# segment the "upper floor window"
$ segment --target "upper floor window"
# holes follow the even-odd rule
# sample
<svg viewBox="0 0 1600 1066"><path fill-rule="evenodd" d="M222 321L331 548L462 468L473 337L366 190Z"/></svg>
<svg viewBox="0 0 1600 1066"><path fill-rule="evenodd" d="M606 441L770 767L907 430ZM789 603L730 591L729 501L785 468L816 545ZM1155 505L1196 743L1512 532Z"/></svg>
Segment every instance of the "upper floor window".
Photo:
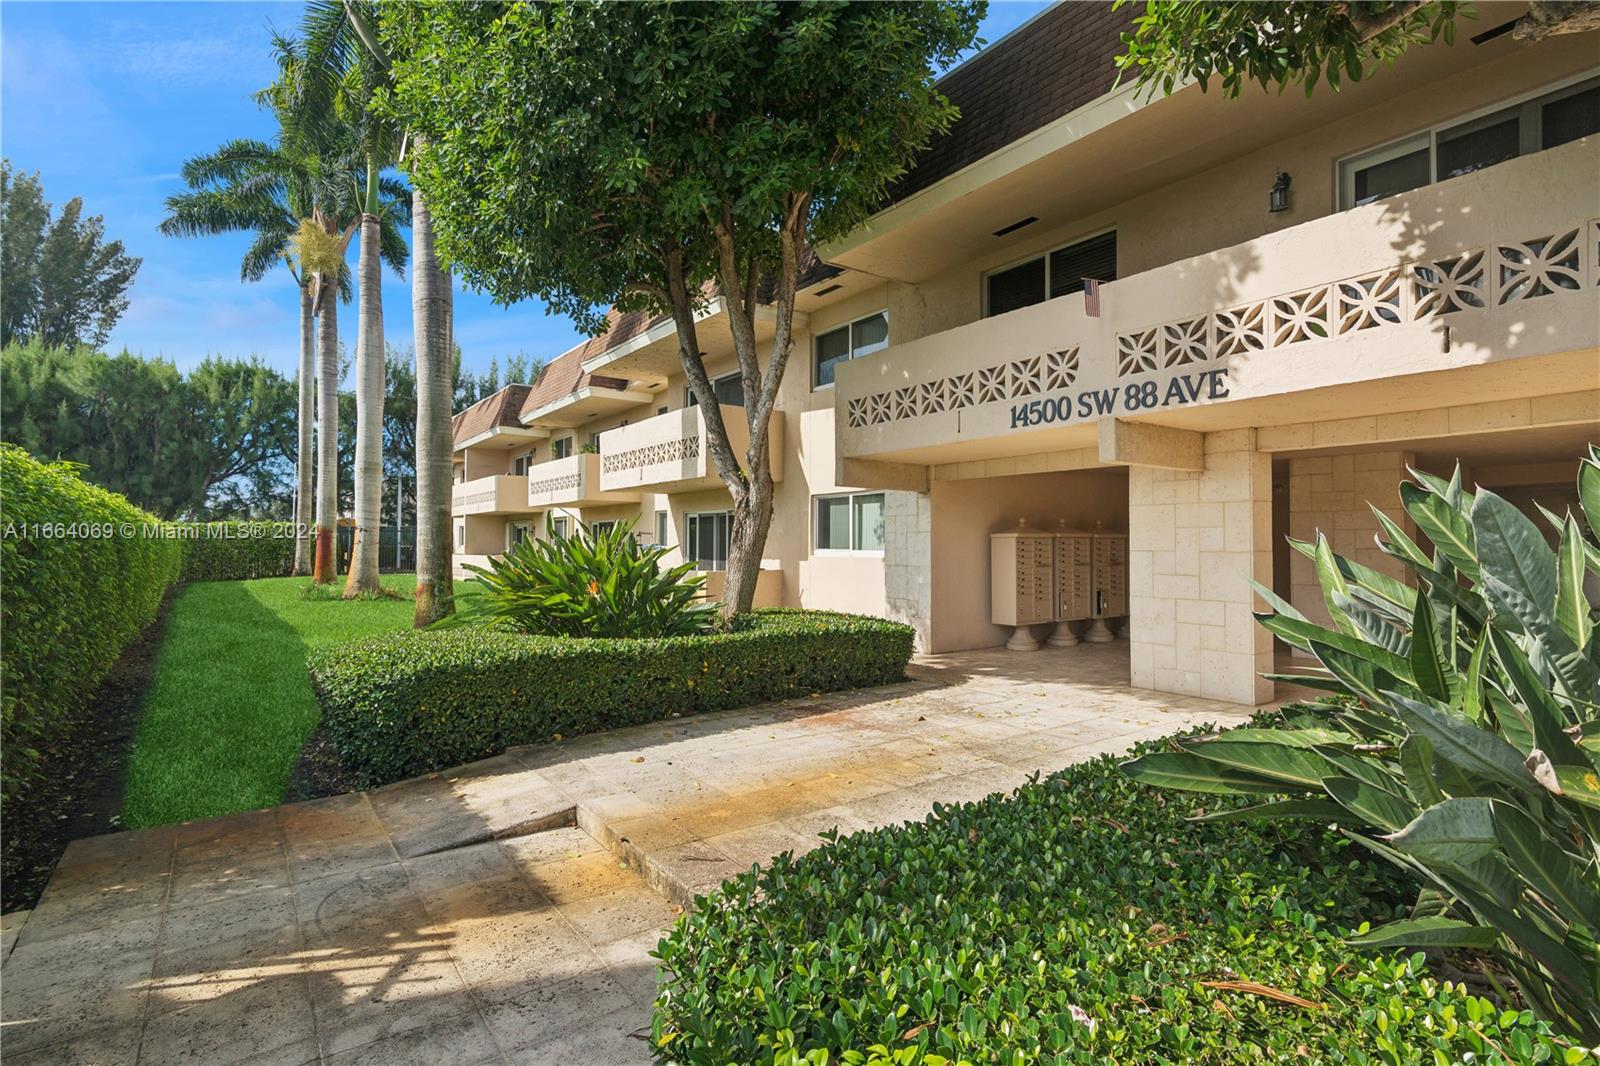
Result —
<svg viewBox="0 0 1600 1066"><path fill-rule="evenodd" d="M589 523L589 530L592 536L598 537L604 534L608 534L614 530L617 524L616 520L598 520Z"/></svg>
<svg viewBox="0 0 1600 1066"><path fill-rule="evenodd" d="M888 324L886 311L870 315L816 336L814 343L813 389L833 385L837 366L843 362L875 352L888 345Z"/></svg>
<svg viewBox="0 0 1600 1066"><path fill-rule="evenodd" d="M742 407L746 404L743 383L740 372L734 371L712 380L712 390L719 404ZM695 406L699 402L692 389L685 386L685 406Z"/></svg>
<svg viewBox="0 0 1600 1066"><path fill-rule="evenodd" d="M554 459L561 459L569 457L573 451L573 437L569 435L561 438L554 439L551 444L551 454Z"/></svg>
<svg viewBox="0 0 1600 1066"><path fill-rule="evenodd" d="M1600 132L1600 78L1589 78L1480 115L1413 134L1339 163L1339 207L1347 209L1471 172Z"/></svg>
<svg viewBox="0 0 1600 1066"><path fill-rule="evenodd" d="M1085 280L1112 281L1117 277L1116 231L1112 230L1057 249L1019 264L988 274L985 279L985 315L994 316L1083 290Z"/></svg>
<svg viewBox="0 0 1600 1066"><path fill-rule="evenodd" d="M519 476L526 475L532 463L532 452L525 453L514 458L512 464L512 474Z"/></svg>

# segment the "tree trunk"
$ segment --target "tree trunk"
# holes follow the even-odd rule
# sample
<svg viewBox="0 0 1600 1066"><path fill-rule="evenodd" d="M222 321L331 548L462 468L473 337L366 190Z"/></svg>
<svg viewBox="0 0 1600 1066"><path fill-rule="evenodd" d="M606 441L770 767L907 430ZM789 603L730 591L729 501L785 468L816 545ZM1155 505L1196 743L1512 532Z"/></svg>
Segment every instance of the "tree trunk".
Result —
<svg viewBox="0 0 1600 1066"><path fill-rule="evenodd" d="M385 359L381 296L380 221L375 214L365 213L360 225L358 332L356 360L356 433L354 511L355 525L353 554L344 592L346 598L380 591L379 562L381 511Z"/></svg>
<svg viewBox="0 0 1600 1066"><path fill-rule="evenodd" d="M322 279L319 284L318 333L317 462L315 519L316 527L313 577L316 584L330 584L336 579L336 528L338 504L338 398L339 362L337 317L338 289L336 280Z"/></svg>
<svg viewBox="0 0 1600 1066"><path fill-rule="evenodd" d="M297 487L294 516L296 544L293 572L297 577L312 572L312 545L308 519L313 511L313 429L316 379L315 358L315 312L310 278L306 278L300 288L300 361L298 381L297 446L296 463Z"/></svg>
<svg viewBox="0 0 1600 1066"><path fill-rule="evenodd" d="M421 628L453 613L451 485L452 436L451 432L452 322L451 277L437 264L430 216L422 192L412 189L412 297L417 389L416 453L417 494L415 628Z"/></svg>

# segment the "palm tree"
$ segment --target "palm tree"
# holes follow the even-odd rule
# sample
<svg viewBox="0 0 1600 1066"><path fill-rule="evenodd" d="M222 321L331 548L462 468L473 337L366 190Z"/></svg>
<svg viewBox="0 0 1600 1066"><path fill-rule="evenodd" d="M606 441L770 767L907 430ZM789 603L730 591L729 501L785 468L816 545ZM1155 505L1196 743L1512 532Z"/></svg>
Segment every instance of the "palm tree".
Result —
<svg viewBox="0 0 1600 1066"><path fill-rule="evenodd" d="M294 255L294 238L301 219L309 215L316 197L317 175L311 161L282 143L275 145L256 140L237 139L206 155L197 156L185 162L181 173L190 191L166 198L167 215L158 226L165 235L187 237L244 231L256 234L241 263L241 281L256 282L281 261L296 284L300 303L299 334L300 346L295 518L297 539L294 572L301 575L312 569L311 545L305 520L312 496L312 450L314 327L317 280Z"/></svg>
<svg viewBox="0 0 1600 1066"><path fill-rule="evenodd" d="M344 121L349 112L336 98L317 91L321 84L301 42L279 35L273 39L281 76L257 98L273 110L283 131L281 140L315 163L317 196L308 217L302 218L294 239L306 272L312 277L312 303L318 315L318 411L315 583L331 583L335 576L335 530L338 506L338 384L340 379L337 301L351 297L350 275L345 259L350 242L364 223L370 205L376 204L376 234L363 242L363 259L368 246L373 247L373 275L377 274L380 259L402 276L407 253L399 228L407 221L404 186L390 179L379 178L374 187L366 162L361 127ZM381 480L381 336L380 332L378 427Z"/></svg>
<svg viewBox="0 0 1600 1066"><path fill-rule="evenodd" d="M435 257L431 219L422 191L414 183L410 191L413 234L412 294L417 396L416 457L417 484L416 601L414 624L418 629L454 612L451 565L451 403L453 392L452 284L449 272ZM307 51L322 68L324 87L343 79L352 68L361 64L376 84L387 84L390 58L376 32L378 8L371 0L310 0L306 17Z"/></svg>

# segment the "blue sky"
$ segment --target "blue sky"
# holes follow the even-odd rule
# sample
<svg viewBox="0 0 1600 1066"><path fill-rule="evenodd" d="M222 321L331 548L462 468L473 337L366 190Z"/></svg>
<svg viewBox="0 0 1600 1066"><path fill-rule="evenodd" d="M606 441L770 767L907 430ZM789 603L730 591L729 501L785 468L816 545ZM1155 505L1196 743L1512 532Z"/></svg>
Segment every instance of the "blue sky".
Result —
<svg viewBox="0 0 1600 1066"><path fill-rule="evenodd" d="M0 151L20 170L40 173L48 200L57 204L80 194L87 213L105 216L107 233L144 261L109 347L168 357L185 368L209 354L258 355L292 375L297 357L297 299L286 270L250 285L239 282L238 266L249 239L244 234L181 240L157 233L165 197L184 188L177 172L183 160L236 137L271 138L274 124L251 97L274 77L267 26L293 30L301 9L296 3L24 3L8 0L0 6ZM483 371L491 359L521 352L546 359L580 339L570 322L533 301L497 308L485 294L457 291L455 332L469 370ZM383 293L386 337L404 347L411 341L410 297L406 282L386 273ZM992 3L981 34L991 42L1044 7L1044 2ZM346 343L354 347L354 308L339 322Z"/></svg>

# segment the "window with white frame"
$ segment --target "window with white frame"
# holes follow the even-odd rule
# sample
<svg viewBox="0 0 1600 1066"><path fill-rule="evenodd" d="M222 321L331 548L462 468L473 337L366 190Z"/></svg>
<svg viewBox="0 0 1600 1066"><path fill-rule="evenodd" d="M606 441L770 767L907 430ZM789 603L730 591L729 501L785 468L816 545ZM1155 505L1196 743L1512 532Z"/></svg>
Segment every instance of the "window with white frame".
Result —
<svg viewBox="0 0 1600 1066"><path fill-rule="evenodd" d="M566 516L554 516L549 521L549 531L550 539L557 540L565 539L568 534L569 521Z"/></svg>
<svg viewBox="0 0 1600 1066"><path fill-rule="evenodd" d="M739 371L734 371L711 380L712 390L719 404L742 407L746 404L742 378ZM698 400L690 387L685 386L685 406L694 406L698 404Z"/></svg>
<svg viewBox="0 0 1600 1066"><path fill-rule="evenodd" d="M669 512L665 510L656 510L655 515L655 543L660 546L668 545L669 527Z"/></svg>
<svg viewBox="0 0 1600 1066"><path fill-rule="evenodd" d="M615 520L601 520L589 523L589 528L591 535L597 537L603 534L609 533L616 527L617 523Z"/></svg>
<svg viewBox="0 0 1600 1066"><path fill-rule="evenodd" d="M531 522L520 521L510 523L510 531L508 548L514 548L533 537Z"/></svg>
<svg viewBox="0 0 1600 1066"><path fill-rule="evenodd" d="M570 456L573 451L573 436L569 435L552 440L551 451L553 459L562 459Z"/></svg>
<svg viewBox="0 0 1600 1066"><path fill-rule="evenodd" d="M686 537L683 550L686 558L693 560L697 569L704 571L726 571L730 543L732 516L732 511L691 513L686 516Z"/></svg>
<svg viewBox="0 0 1600 1066"><path fill-rule="evenodd" d="M458 549L464 549L465 543L465 526L463 521L456 524L456 540Z"/></svg>
<svg viewBox="0 0 1600 1066"><path fill-rule="evenodd" d="M1112 230L1053 250L1020 263L988 273L984 280L984 311L986 316L994 316L1083 290L1085 280L1112 281L1117 277L1116 231Z"/></svg>
<svg viewBox="0 0 1600 1066"><path fill-rule="evenodd" d="M813 389L831 386L834 382L837 367L848 360L864 356L885 348L888 343L887 311L880 311L818 335L814 338Z"/></svg>
<svg viewBox="0 0 1600 1066"><path fill-rule="evenodd" d="M1344 160L1339 163L1339 209L1358 206L1553 147L1600 132L1600 77L1591 77L1479 114L1424 130Z"/></svg>
<svg viewBox="0 0 1600 1066"><path fill-rule="evenodd" d="M884 547L884 493L867 493L822 495L814 497L815 526L815 547L818 552L845 551L880 553Z"/></svg>
<svg viewBox="0 0 1600 1066"><path fill-rule="evenodd" d="M512 462L512 474L518 476L526 475L532 462L532 452L524 453L515 457Z"/></svg>

